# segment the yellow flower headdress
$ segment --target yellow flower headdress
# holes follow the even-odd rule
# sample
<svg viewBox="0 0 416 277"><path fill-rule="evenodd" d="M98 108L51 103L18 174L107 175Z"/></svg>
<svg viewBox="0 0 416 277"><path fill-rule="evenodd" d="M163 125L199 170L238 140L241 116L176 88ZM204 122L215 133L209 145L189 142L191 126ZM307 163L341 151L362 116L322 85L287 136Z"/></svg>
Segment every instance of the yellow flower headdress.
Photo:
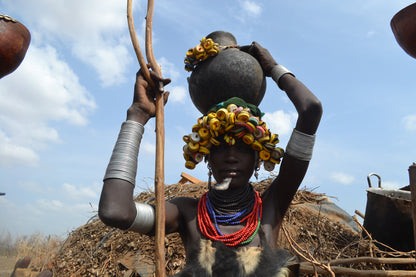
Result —
<svg viewBox="0 0 416 277"><path fill-rule="evenodd" d="M186 168L193 169L199 162L203 161L205 156L210 153L210 148L225 143L233 146L238 138L259 153L259 157L263 162L264 168L269 171L273 171L275 164L279 164L284 152L282 148L275 146L279 142L278 135L270 132L265 122L261 119L262 115L259 109L254 105L249 104L240 98L234 97L226 101L220 103L213 107L208 114L198 118L197 123L192 128L192 133L183 137L185 144L183 148Z"/></svg>
<svg viewBox="0 0 416 277"><path fill-rule="evenodd" d="M193 71L198 64L202 61L206 60L209 56L214 56L218 54L220 50L219 45L219 44L214 42L211 38L208 38L208 39L204 37L200 42L200 44L188 50L184 61L185 65L185 70L189 71Z"/></svg>

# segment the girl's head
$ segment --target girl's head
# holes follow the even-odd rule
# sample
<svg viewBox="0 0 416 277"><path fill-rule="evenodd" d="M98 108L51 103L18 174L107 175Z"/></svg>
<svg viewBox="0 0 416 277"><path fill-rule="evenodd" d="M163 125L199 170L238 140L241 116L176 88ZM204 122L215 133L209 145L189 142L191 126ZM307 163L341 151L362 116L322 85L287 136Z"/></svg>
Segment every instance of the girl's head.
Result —
<svg viewBox="0 0 416 277"><path fill-rule="evenodd" d="M252 174L254 169L262 162L266 170L273 171L275 164L279 163L283 153L283 149L275 146L278 142L278 135L270 132L265 122L261 120L262 114L260 110L255 105L249 104L240 98L235 97L220 103L211 108L207 114L199 118L192 129L192 133L183 137L186 144L183 149L186 162L185 165L188 169L192 169L210 153L208 160L213 170L222 162L227 161L231 164L236 156L240 160L246 161L251 165L245 165L244 169L249 176L248 179ZM223 172L214 172L214 177L219 181L221 181L216 178L227 174ZM232 168L228 175L233 175Z"/></svg>

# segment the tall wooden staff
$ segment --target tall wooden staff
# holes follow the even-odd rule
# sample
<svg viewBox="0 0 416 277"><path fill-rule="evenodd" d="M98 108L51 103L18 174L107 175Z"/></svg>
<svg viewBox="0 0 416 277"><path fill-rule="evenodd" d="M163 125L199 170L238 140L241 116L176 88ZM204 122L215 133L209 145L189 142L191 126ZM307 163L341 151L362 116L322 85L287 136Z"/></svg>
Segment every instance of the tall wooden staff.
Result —
<svg viewBox="0 0 416 277"><path fill-rule="evenodd" d="M165 277L165 255L164 251L165 225L165 210L164 187L164 103L162 93L156 93L156 146L155 169L155 187L156 209L156 222L155 226L156 230L155 237L156 267L156 276L161 277ZM140 66L145 78L154 90L158 91L151 77L145 60L141 51L135 31L132 13L132 0L127 0L127 16L130 35ZM148 0L148 6L146 18L146 25L145 44L146 56L152 70L162 77L161 70L154 56L152 46L152 27L154 4L154 0Z"/></svg>

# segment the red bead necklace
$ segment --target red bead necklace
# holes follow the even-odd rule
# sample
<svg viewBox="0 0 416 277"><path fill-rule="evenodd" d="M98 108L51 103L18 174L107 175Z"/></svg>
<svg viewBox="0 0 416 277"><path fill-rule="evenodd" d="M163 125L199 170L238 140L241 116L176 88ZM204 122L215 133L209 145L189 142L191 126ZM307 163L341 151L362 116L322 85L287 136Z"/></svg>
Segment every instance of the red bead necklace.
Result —
<svg viewBox="0 0 416 277"><path fill-rule="evenodd" d="M208 192L203 195L200 200L198 206L198 222L199 228L203 236L209 239L217 241L222 241L227 246L232 246L243 245L250 242L254 237L258 230L260 224L262 213L262 201L257 191L255 191L255 201L254 206L251 212L245 217L241 221L241 223L246 225L240 229L240 230L231 234L227 234L223 235L219 233L213 224L207 208L207 196Z"/></svg>

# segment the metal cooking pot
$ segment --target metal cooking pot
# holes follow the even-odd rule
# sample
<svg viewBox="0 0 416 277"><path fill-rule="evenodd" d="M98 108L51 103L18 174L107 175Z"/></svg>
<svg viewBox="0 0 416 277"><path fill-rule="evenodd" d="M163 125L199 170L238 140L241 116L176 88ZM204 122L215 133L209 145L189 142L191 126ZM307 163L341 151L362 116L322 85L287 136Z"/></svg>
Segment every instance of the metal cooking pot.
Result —
<svg viewBox="0 0 416 277"><path fill-rule="evenodd" d="M252 104L259 105L264 96L266 88L266 80L259 62L252 56L235 47L221 50L216 56L210 57L197 66L188 79L188 83L190 96L194 104L199 111L204 114L214 105L233 97L239 97ZM237 44L236 40L232 34L224 31L218 31L210 34L206 37L212 39L221 46L228 46Z"/></svg>
<svg viewBox="0 0 416 277"><path fill-rule="evenodd" d="M414 250L414 244L413 227L411 211L411 192L397 189L385 189L381 187L381 177L375 173L370 173L367 177L369 187L367 190L367 202L364 222L364 226L374 239L387 245L397 250L404 251L409 251ZM371 176L376 176L378 179L378 188L371 187Z"/></svg>

